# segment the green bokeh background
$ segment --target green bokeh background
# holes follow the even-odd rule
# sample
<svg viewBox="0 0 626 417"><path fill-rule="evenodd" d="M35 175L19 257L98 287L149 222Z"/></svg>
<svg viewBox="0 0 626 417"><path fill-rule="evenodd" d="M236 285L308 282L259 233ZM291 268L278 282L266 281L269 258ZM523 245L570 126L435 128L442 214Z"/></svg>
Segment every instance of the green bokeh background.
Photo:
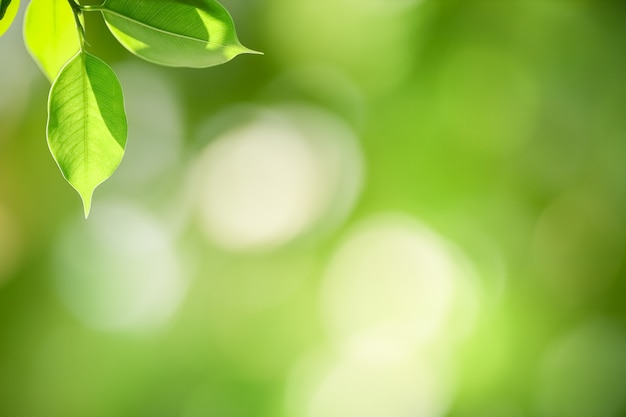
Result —
<svg viewBox="0 0 626 417"><path fill-rule="evenodd" d="M225 65L203 70L162 68L138 61L115 42L97 14L87 18L89 49L115 68L126 94L130 130L127 154L118 173L96 190L90 218L84 221L79 197L61 177L45 143L47 82L23 48L20 18L0 41L0 416L23 417L372 417L617 417L626 415L626 321L624 266L626 243L626 58L625 8L620 1L562 0L463 1L459 0L226 0L243 44L266 55L243 55ZM412 334L429 328L425 338Z"/></svg>

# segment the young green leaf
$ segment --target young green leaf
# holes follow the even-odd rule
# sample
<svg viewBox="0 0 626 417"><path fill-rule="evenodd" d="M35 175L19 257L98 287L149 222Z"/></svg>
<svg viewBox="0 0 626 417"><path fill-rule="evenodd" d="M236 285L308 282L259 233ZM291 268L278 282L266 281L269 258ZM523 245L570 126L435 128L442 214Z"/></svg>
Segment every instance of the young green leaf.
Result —
<svg viewBox="0 0 626 417"><path fill-rule="evenodd" d="M2 36L10 26L14 19L16 15L19 8L20 0L0 0L0 36Z"/></svg>
<svg viewBox="0 0 626 417"><path fill-rule="evenodd" d="M89 214L93 190L111 175L119 165L123 156L127 137L127 125L121 86L115 74L109 66L98 58L82 51L64 66L51 88L48 106L48 118L47 135L49 148L64 177L79 193L84 204L85 218Z"/></svg>
<svg viewBox="0 0 626 417"><path fill-rule="evenodd" d="M113 34L124 47L136 55L148 61L163 65L179 67L207 67L225 63L241 53L258 53L243 46L238 40L232 19L224 7L214 0L107 0L101 8L106 23Z"/></svg>
<svg viewBox="0 0 626 417"><path fill-rule="evenodd" d="M61 69L80 50L80 41L71 7L67 0L31 0L25 15L24 32L25 43L31 55L51 82L55 79Z"/></svg>

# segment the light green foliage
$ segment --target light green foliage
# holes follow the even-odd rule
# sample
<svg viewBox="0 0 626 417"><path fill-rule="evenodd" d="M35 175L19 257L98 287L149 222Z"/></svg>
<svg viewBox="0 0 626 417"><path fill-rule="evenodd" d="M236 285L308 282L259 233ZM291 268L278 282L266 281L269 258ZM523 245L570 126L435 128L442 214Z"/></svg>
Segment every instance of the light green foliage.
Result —
<svg viewBox="0 0 626 417"><path fill-rule="evenodd" d="M123 157L127 134L127 127L122 90L116 75L108 65L89 53L81 52L74 57L63 69L54 83L50 92L48 107L49 114L47 132L49 149L67 181L77 190L83 200L85 216L89 214L93 191L101 183L113 174Z"/></svg>
<svg viewBox="0 0 626 417"><path fill-rule="evenodd" d="M2 36L10 26L14 19L16 15L19 8L20 0L0 0L0 36Z"/></svg>
<svg viewBox="0 0 626 417"><path fill-rule="evenodd" d="M256 53L241 45L237 38L231 17L223 6L212 0L107 0L102 8L105 21L113 34L123 46L136 55L148 61L163 65L193 67L207 67L225 63L241 53Z"/></svg>
<svg viewBox="0 0 626 417"><path fill-rule="evenodd" d="M106 63L86 52L84 12L100 10L109 29L121 44L140 58L162 65L182 67L207 67L225 63L241 53L259 53L242 46L237 37L232 19L224 7L214 0L104 0L102 5L83 5L74 0L31 0L26 13L24 27L24 39L28 50L52 84L49 97L47 135L49 148L64 177L79 193L83 201L85 216L89 214L94 189L113 174L123 157L127 136L127 126L122 89L114 72ZM19 7L19 0L0 0L0 36L11 25Z"/></svg>
<svg viewBox="0 0 626 417"><path fill-rule="evenodd" d="M55 79L61 68L80 50L80 39L74 23L74 16L68 0L31 0L25 16L24 29L24 37L27 48L34 59L51 82Z"/></svg>

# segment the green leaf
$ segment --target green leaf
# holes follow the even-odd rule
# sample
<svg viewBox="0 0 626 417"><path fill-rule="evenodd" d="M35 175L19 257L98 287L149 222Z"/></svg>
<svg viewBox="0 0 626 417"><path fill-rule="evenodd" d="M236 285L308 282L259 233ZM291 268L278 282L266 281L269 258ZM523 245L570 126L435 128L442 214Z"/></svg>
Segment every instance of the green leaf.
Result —
<svg viewBox="0 0 626 417"><path fill-rule="evenodd" d="M11 2L11 0L0 0L0 20L2 20L4 18L6 11L8 7Z"/></svg>
<svg viewBox="0 0 626 417"><path fill-rule="evenodd" d="M16 15L19 8L20 0L0 0L0 36L2 36L11 25Z"/></svg>
<svg viewBox="0 0 626 417"><path fill-rule="evenodd" d="M25 43L31 55L51 82L55 79L61 69L80 50L80 40L77 30L72 10L67 0L31 0L25 15L24 32Z"/></svg>
<svg viewBox="0 0 626 417"><path fill-rule="evenodd" d="M85 218L89 214L93 192L96 187L112 175L122 160L126 143L127 127L122 90L116 75L109 66L98 58L85 52L80 52L63 68L52 86L49 97L47 137L50 150L65 178L79 193L84 204Z"/></svg>
<svg viewBox="0 0 626 417"><path fill-rule="evenodd" d="M163 65L179 67L207 67L225 63L241 53L258 53L245 47L238 41L232 19L224 7L214 0L107 0L101 8L108 27L121 44L131 52L148 61Z"/></svg>

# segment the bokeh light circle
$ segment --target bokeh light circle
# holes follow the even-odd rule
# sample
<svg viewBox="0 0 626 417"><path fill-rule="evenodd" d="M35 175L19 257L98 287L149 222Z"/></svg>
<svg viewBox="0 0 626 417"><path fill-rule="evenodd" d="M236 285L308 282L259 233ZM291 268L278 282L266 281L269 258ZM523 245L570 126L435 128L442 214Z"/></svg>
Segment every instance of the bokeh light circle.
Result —
<svg viewBox="0 0 626 417"><path fill-rule="evenodd" d="M228 250L243 251L271 249L282 245L314 229L320 232L341 222L350 211L360 190L362 178L362 159L355 135L347 125L331 114L315 108L299 105L291 105L280 108L259 110L247 118L222 132L204 151L197 163L195 173L199 219L204 233L212 242Z"/></svg>
<svg viewBox="0 0 626 417"><path fill-rule="evenodd" d="M54 258L54 284L61 301L79 319L92 328L107 330L151 330L160 327L175 312L187 288L187 284L179 261L171 240L160 223L145 211L123 203L110 203L100 202L88 221L80 220L70 225L63 233L55 249Z"/></svg>
<svg viewBox="0 0 626 417"><path fill-rule="evenodd" d="M298 415L306 417L340 417L349 416L372 417L443 417L448 409L453 393L453 386L449 370L440 361L419 357L414 354L401 354L384 357L353 355L349 352L336 353L316 353L303 358L294 369L290 381L287 398L287 408L290 415Z"/></svg>
<svg viewBox="0 0 626 417"><path fill-rule="evenodd" d="M328 328L335 339L351 343L355 340L377 340L381 343L420 346L445 338L453 339L460 334L466 334L473 324L477 310L475 279L469 262L460 251L435 232L412 217L401 214L385 214L366 219L349 234L336 252L330 264L323 284L322 301L323 315Z"/></svg>

